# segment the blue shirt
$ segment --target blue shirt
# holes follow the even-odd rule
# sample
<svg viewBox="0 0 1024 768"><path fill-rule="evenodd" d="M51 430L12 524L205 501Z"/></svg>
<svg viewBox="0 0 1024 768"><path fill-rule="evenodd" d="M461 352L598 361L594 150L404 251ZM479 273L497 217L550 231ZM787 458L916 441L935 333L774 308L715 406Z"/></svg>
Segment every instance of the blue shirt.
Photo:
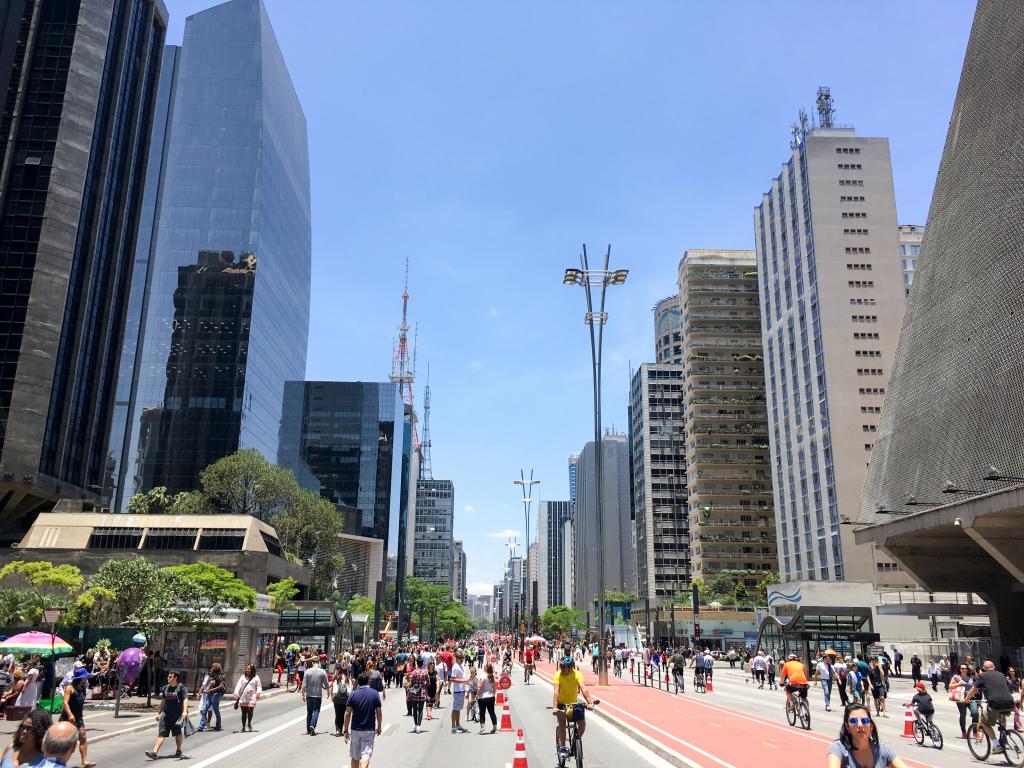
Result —
<svg viewBox="0 0 1024 768"><path fill-rule="evenodd" d="M348 697L348 708L352 710L350 725L351 731L374 731L376 727L376 710L382 707L381 699L377 691L367 686L361 686Z"/></svg>
<svg viewBox="0 0 1024 768"><path fill-rule="evenodd" d="M889 747L880 743L873 743L871 747L873 761L872 768L888 768L897 757L896 753ZM845 745L841 741L835 740L830 747L827 754L838 756L841 760L841 767L846 768L857 768L858 764Z"/></svg>

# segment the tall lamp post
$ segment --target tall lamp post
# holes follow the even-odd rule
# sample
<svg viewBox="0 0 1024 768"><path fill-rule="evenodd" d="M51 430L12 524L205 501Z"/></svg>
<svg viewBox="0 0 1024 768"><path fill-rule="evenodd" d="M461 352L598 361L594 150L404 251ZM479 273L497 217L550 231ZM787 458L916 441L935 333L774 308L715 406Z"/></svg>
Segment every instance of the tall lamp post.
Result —
<svg viewBox="0 0 1024 768"><path fill-rule="evenodd" d="M604 534L603 505L601 487L602 467L601 416L601 369L603 329L608 317L605 308L606 289L610 285L623 285L628 274L628 269L609 270L610 244L607 248L602 269L590 269L585 243L581 255L581 269L569 268L565 270L563 284L581 286L585 291L587 310L584 319L589 328L592 359L594 413L595 449L596 507L598 548L597 556L599 579L598 602L599 622L599 648L600 656L598 685L608 686L608 674L605 662L606 652L605 617L604 552ZM597 312L594 308L594 288L598 289Z"/></svg>
<svg viewBox="0 0 1024 768"><path fill-rule="evenodd" d="M529 605L535 613L536 605L531 606L531 602L529 593L531 588L529 558L529 552L531 543L530 534L530 516L532 500L532 487L542 481L533 479L533 470L531 469L529 481L525 477L525 472L521 468L521 476L519 480L514 480L514 484L521 485L523 496L522 501L524 509L525 537L525 545L524 582L521 602L522 606L522 621L526 620L526 616L530 615L527 609ZM522 641L520 647L520 660L522 660L524 651Z"/></svg>

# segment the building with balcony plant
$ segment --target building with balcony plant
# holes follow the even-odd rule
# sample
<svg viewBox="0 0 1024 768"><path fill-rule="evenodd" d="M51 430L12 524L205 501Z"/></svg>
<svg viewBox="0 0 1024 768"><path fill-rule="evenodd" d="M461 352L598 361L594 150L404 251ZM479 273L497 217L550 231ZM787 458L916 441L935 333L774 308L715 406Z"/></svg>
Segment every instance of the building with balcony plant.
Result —
<svg viewBox="0 0 1024 768"><path fill-rule="evenodd" d="M753 251L719 250L688 250L679 265L679 296L684 347L684 387L682 401L685 436L685 477L689 515L690 563L693 579L702 578L722 569L748 572L743 581L748 591L760 585L759 573L777 570L778 565L756 265Z"/></svg>

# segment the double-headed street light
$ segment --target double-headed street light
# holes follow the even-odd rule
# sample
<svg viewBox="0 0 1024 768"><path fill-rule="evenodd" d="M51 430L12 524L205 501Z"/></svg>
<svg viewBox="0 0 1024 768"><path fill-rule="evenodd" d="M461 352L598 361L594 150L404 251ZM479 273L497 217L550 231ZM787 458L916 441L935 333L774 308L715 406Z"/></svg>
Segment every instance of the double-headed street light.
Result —
<svg viewBox="0 0 1024 768"><path fill-rule="evenodd" d="M525 528L525 560L522 595L521 601L523 621L528 614L527 607L532 605L532 610L536 612L536 605L532 603L529 593L531 587L529 561L529 552L531 543L530 534L530 515L532 499L532 486L539 484L541 480L534 480L532 468L529 480L526 479L524 470L521 469L521 476L519 480L514 480L514 484L521 485L523 497L522 501L523 505ZM520 647L520 658L522 659L524 650L522 641Z"/></svg>
<svg viewBox="0 0 1024 768"><path fill-rule="evenodd" d="M594 413L594 423L597 535L598 541L597 557L599 577L598 581L599 645L600 659L598 685L608 686L608 676L606 664L605 607L603 502L601 488L602 464L601 409L601 365L603 328L608 318L605 308L606 289L610 285L623 285L628 274L628 269L609 270L610 244L607 249L602 269L590 269L585 243L581 255L581 269L569 268L565 270L563 285L579 285L585 290L587 309L584 319L589 328L592 360ZM597 308L595 312L594 289L599 289Z"/></svg>

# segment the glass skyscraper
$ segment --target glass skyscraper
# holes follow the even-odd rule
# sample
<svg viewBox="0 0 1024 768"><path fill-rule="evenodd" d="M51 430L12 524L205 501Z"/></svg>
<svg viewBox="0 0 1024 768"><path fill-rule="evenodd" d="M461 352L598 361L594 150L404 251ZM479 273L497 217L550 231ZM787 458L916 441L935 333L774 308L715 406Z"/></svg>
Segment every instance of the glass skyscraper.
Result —
<svg viewBox="0 0 1024 768"><path fill-rule="evenodd" d="M123 433L112 438L111 453L118 464L115 506L123 510L132 494L163 484L171 493L196 488L200 471L209 463L240 448L257 448L270 460L276 460L285 382L305 377L311 268L309 172L306 121L261 0L232 0L187 18L181 49L166 55L158 108L166 119L163 157L149 168L149 187L156 185L151 243L140 237L132 301L140 322L138 359L122 366L119 399L127 402Z"/></svg>

